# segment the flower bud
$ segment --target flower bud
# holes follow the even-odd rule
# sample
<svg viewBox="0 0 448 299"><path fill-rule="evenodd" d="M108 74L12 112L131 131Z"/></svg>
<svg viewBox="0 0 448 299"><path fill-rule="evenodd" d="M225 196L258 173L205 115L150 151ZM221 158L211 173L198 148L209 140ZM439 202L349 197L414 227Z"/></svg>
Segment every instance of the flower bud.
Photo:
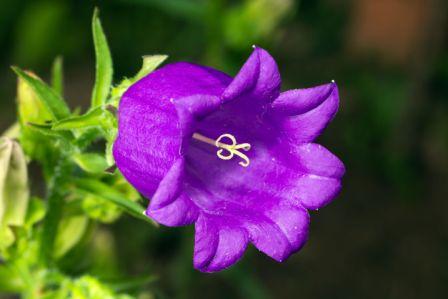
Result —
<svg viewBox="0 0 448 299"><path fill-rule="evenodd" d="M52 119L50 112L44 104L38 97L35 92L29 84L22 78L18 77L17 94L18 107L19 113L19 117L22 124L25 124L29 122L36 123L44 123L44 122ZM31 72L27 72L27 74L39 80L38 76Z"/></svg>
<svg viewBox="0 0 448 299"><path fill-rule="evenodd" d="M15 238L11 230L11 226L23 226L25 220L29 198L28 178L27 167L25 157L21 147L16 141L2 136L0 139L0 237L0 248L6 248L14 242Z"/></svg>

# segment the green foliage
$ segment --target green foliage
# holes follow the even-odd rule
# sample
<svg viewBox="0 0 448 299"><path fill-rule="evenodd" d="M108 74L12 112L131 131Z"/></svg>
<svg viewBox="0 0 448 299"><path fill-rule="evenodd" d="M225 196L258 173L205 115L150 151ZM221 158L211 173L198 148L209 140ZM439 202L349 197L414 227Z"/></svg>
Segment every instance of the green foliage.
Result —
<svg viewBox="0 0 448 299"><path fill-rule="evenodd" d="M106 169L108 166L107 162L104 156L99 154L93 153L77 153L72 157L75 163L83 170L89 173L96 174L103 174Z"/></svg>
<svg viewBox="0 0 448 299"><path fill-rule="evenodd" d="M103 121L105 121L104 111L101 107L97 107L82 115L69 117L53 123L52 129L57 131L60 130L70 130L83 129L91 127L99 126L103 126Z"/></svg>
<svg viewBox="0 0 448 299"><path fill-rule="evenodd" d="M111 87L113 74L112 61L110 52L107 41L102 28L101 23L98 16L99 12L96 8L95 10L92 22L92 27L93 39L95 48L96 66L96 75L95 84L93 90L91 104L92 108L102 105L106 102Z"/></svg>
<svg viewBox="0 0 448 299"><path fill-rule="evenodd" d="M77 244L81 239L86 231L88 224L88 218L84 215L75 215L73 216L66 216L62 218L59 224L57 235L55 242L55 249L54 253L55 258L59 258L63 256Z"/></svg>
<svg viewBox="0 0 448 299"><path fill-rule="evenodd" d="M135 77L134 77L130 80L131 84L139 80L153 71L169 57L166 55L146 55L148 56L143 56L143 61L142 66L140 70Z"/></svg>
<svg viewBox="0 0 448 299"><path fill-rule="evenodd" d="M76 278L60 271L62 264L82 246L88 246L87 238L92 235L91 230L95 222L111 223L117 220L124 212L147 223L154 224L144 214L144 208L139 204L140 196L113 167L112 147L117 133L116 107L121 96L131 84L151 72L167 58L163 55L144 56L142 69L134 76L121 82L113 89L112 82L112 59L96 9L92 21L92 28L96 58L96 77L93 89L91 108L85 113L71 112L63 97L63 73L62 58L57 58L52 65L51 87L33 73L12 67L18 78L17 96L19 123L7 132L8 136L19 138L20 144L7 137L0 138L0 258L6 262L0 266L0 290L20 293L26 298L135 298L128 295L117 294L112 286L108 286L92 276L86 275ZM27 160L41 163L46 184L47 194L45 200L30 196L28 187ZM103 144L106 151L97 151L97 144Z"/></svg>
<svg viewBox="0 0 448 299"><path fill-rule="evenodd" d="M136 203L125 198L125 196L120 192L104 183L99 181L95 179L78 179L74 182L76 187L76 191L84 195L96 195L96 198L100 199L100 198L111 202L115 204L135 217L143 220L149 223L153 223L149 218L144 215L145 209L140 205Z"/></svg>

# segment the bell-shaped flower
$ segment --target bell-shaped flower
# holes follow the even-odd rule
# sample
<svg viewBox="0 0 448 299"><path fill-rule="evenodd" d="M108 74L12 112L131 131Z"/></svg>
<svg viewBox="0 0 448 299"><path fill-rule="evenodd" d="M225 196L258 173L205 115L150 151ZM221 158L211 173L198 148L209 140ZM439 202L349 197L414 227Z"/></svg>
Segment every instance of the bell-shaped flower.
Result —
<svg viewBox="0 0 448 299"><path fill-rule="evenodd" d="M211 68L183 62L170 64L150 74L131 86L123 96L119 106L119 124L118 137L114 146L114 155L117 166L130 183L150 201L146 215L165 226L180 226L195 224L194 267L204 272L215 272L230 266L240 259L249 243L277 261L282 261L302 247L307 239L310 217L308 211L318 209L329 203L341 190L341 178L345 171L343 163L325 148L313 142L337 113L339 102L338 88L334 82L311 88L280 92L281 78L275 61L265 50L255 47L253 52L235 78Z"/></svg>

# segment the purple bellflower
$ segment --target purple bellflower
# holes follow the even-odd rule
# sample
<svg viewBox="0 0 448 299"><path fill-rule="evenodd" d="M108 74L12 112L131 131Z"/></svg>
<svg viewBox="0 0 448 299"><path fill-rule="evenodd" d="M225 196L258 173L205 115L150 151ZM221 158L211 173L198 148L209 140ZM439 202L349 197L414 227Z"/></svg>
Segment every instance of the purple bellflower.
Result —
<svg viewBox="0 0 448 299"><path fill-rule="evenodd" d="M122 97L119 107L119 125L118 136L114 146L114 155L117 166L130 183L146 197L151 199L146 215L161 224L168 226L183 226L195 223L194 267L204 272L216 272L228 267L240 260L249 242L261 251L277 261L282 261L302 247L307 239L310 218L308 210L315 210L328 204L340 191L342 177L345 171L343 163L325 148L313 142L337 113L339 102L338 88L334 82L311 88L280 92L281 79L276 63L267 51L255 46L253 52L234 79L215 69L184 62L169 64L148 75L130 87Z"/></svg>

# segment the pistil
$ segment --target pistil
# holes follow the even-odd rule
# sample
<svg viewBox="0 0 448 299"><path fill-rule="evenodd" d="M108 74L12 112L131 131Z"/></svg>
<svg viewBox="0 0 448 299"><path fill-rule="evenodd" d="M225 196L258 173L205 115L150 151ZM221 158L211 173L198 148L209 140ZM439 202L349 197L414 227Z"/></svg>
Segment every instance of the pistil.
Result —
<svg viewBox="0 0 448 299"><path fill-rule="evenodd" d="M236 155L242 159L243 161L238 164L244 167L249 166L250 162L249 158L243 153L239 150L249 151L252 146L248 143L244 143L238 144L234 135L227 133L220 136L215 140L205 136L198 133L194 133L192 137L197 140L217 147L219 149L216 154L220 159L225 160L230 160ZM230 140L231 144L228 144L221 142L225 138Z"/></svg>

